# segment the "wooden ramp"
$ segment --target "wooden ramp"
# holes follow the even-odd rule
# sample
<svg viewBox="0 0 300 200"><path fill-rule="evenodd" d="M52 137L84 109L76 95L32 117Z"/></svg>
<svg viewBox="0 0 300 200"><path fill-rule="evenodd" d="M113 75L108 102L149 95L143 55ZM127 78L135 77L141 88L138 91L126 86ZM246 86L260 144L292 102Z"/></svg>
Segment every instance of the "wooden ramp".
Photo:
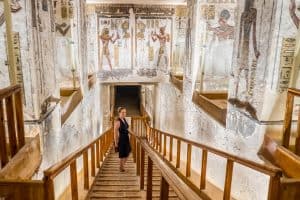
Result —
<svg viewBox="0 0 300 200"><path fill-rule="evenodd" d="M145 186L145 190L140 190L140 177L136 175L136 164L133 160L132 155L129 156L126 166L126 172L119 172L119 161L118 154L111 150L104 162L99 172L96 177L87 197L87 199L96 199L119 200L124 200L128 199L135 200L139 200L146 199L147 177L147 158L145 161ZM153 176L152 180L153 188L152 195L153 193L153 199L159 199L160 193L160 186L161 174L154 164L153 169ZM174 191L170 187L169 198L172 200L179 199Z"/></svg>

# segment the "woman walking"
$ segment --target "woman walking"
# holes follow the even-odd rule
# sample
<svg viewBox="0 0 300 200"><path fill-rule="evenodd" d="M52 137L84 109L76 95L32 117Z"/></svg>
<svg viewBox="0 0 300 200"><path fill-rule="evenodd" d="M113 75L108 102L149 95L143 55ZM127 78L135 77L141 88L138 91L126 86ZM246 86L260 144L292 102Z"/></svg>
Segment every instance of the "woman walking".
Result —
<svg viewBox="0 0 300 200"><path fill-rule="evenodd" d="M126 170L124 168L128 157L131 150L129 139L129 134L128 136L129 131L128 128L129 126L125 118L126 116L126 108L122 107L119 107L118 110L119 116L114 125L114 137L115 147L118 148L120 161L120 171L123 172Z"/></svg>

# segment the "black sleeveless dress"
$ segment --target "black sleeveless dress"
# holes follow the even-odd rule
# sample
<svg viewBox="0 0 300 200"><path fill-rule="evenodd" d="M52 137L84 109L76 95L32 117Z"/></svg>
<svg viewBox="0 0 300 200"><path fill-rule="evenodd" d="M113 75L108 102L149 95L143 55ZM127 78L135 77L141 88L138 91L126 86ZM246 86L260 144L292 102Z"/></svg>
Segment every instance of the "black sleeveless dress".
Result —
<svg viewBox="0 0 300 200"><path fill-rule="evenodd" d="M126 120L124 118L124 122L119 118L118 120L120 121L119 134L118 151L119 149L119 158L124 158L128 157L130 152L131 152L131 148L129 140L128 129L129 126Z"/></svg>

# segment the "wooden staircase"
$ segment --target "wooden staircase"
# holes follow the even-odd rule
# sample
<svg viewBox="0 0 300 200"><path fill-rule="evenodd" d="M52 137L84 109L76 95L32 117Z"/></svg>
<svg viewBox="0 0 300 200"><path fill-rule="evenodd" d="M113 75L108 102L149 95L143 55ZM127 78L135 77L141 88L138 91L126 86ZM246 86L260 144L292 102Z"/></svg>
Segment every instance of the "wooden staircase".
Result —
<svg viewBox="0 0 300 200"><path fill-rule="evenodd" d="M146 199L146 194L145 190L140 190L140 177L136 173L136 164L134 163L132 155L130 155L126 164L126 172L119 172L119 161L118 154L111 150L104 162L88 194L87 199L96 199L119 200L124 199L139 200ZM161 174L158 168L154 164L153 168L152 183L152 199L154 200L159 199L160 195L161 178ZM179 199L176 194L171 187L169 190L169 200L175 200ZM147 170L144 171L145 180L144 181L145 188L147 188ZM148 164L147 160L145 160L145 169L147 169Z"/></svg>

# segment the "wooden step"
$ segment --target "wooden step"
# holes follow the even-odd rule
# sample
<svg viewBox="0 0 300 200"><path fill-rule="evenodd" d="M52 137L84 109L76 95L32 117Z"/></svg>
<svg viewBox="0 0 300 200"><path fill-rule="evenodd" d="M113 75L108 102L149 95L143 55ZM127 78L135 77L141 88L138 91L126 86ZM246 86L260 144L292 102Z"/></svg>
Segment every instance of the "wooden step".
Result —
<svg viewBox="0 0 300 200"><path fill-rule="evenodd" d="M94 182L89 192L87 199L95 199L118 200L124 200L128 199L133 200L146 200L147 176L147 159L145 159L144 182L144 190L140 190L140 177L136 175L136 163L134 163L132 155L130 155L126 164L125 168L125 172L119 172L119 161L118 154L111 151L107 156L100 170L94 180ZM161 174L157 167L154 164L152 175L153 175L152 180L153 189L152 193L153 197L152 199L159 199L160 192L160 188ZM170 200L177 200L178 198L176 194L172 188L169 188L169 194Z"/></svg>

